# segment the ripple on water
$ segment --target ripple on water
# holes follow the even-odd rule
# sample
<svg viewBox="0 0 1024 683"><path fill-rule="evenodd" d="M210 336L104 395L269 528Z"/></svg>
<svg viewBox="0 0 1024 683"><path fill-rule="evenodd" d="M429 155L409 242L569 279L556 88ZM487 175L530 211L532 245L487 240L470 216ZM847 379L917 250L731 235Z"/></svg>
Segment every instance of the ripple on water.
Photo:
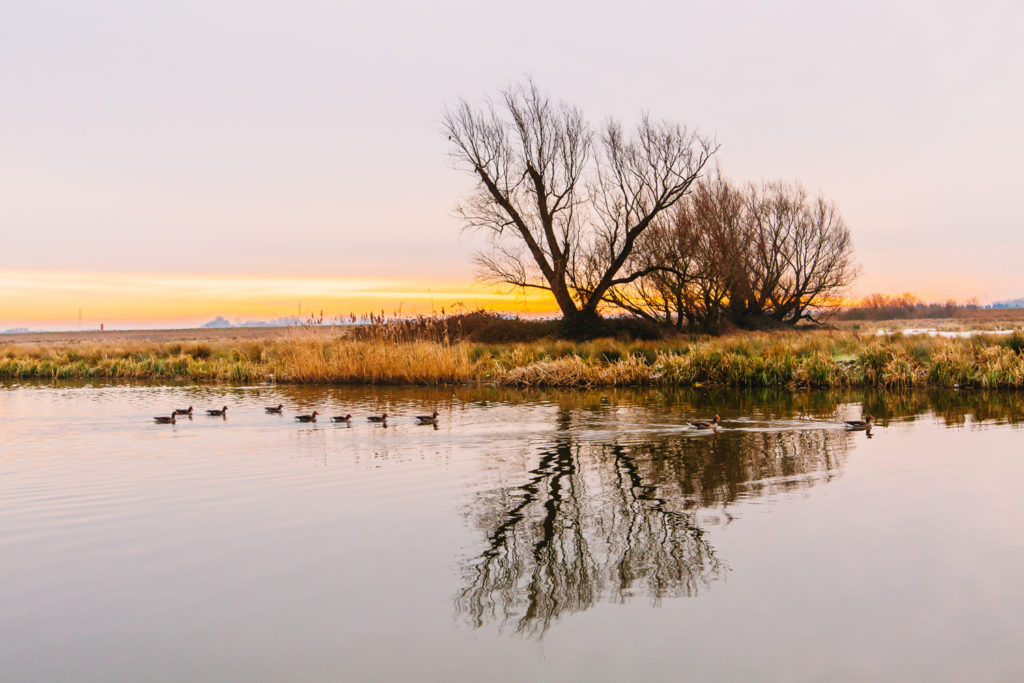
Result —
<svg viewBox="0 0 1024 683"><path fill-rule="evenodd" d="M679 674L679 643L687 643L684 666L694 678L784 678L795 671L928 673L936 651L960 653L961 669L995 679L1021 661L1024 609L1018 579L1024 565L1017 520L1024 516L1018 483L1024 476L1019 446L1024 399L1007 394L796 392L514 392L499 388L424 389L279 387L5 386L0 392L0 667L12 680L67 678L65 665L91 680L147 678L156 670L170 679L260 678L409 678L431 671L485 678L607 677L609 670L666 679ZM192 404L197 411L228 403L227 420L198 415L175 425L154 425L151 416ZM874 440L845 430L841 419L882 415ZM353 425L295 423L294 413L354 414ZM842 643L848 641L898 643L900 648L877 647L877 669ZM694 429L686 421L719 412L724 420L719 431ZM845 638L820 640L807 652L805 634L831 632L842 622ZM415 425L410 416L435 410L442 414L437 429ZM530 648L522 639L554 637L557 648ZM992 657L962 644L982 633ZM361 419L384 410L393 415L386 428ZM264 414L263 405L286 404L283 416ZM962 602L949 586L975 586Z"/></svg>

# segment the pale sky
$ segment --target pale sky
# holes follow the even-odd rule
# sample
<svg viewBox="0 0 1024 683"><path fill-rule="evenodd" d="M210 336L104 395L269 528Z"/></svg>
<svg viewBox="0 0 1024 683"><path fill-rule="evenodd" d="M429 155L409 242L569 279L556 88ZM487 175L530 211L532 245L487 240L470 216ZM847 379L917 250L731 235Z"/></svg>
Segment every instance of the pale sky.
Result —
<svg viewBox="0 0 1024 683"><path fill-rule="evenodd" d="M912 291L926 297L993 300L1024 296L1024 212L1019 201L1024 138L1024 5L1018 2L647 2L379 3L183 0L173 2L0 0L0 327L69 327L81 306L87 320L146 325L293 314L299 300L308 311L325 306L330 315L383 307L424 310L427 290L441 304L494 305L486 289L473 283L474 236L463 235L451 209L471 180L452 170L439 122L443 109L463 96L477 101L529 73L551 95L579 105L596 125L609 115L631 122L642 112L682 122L718 139L721 170L733 180L794 179L835 199L851 229L863 271L853 293Z"/></svg>

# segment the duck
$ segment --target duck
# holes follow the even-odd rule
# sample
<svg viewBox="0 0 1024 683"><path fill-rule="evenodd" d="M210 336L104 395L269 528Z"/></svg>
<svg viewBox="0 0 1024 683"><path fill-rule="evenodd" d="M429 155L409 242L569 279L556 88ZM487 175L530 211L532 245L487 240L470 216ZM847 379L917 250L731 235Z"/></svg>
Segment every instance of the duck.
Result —
<svg viewBox="0 0 1024 683"><path fill-rule="evenodd" d="M157 416L152 419L159 424L176 424L176 418L175 416L177 411L173 411L170 416Z"/></svg>
<svg viewBox="0 0 1024 683"><path fill-rule="evenodd" d="M194 407L190 406L186 409L176 409L173 411L174 415L186 415L191 416L193 412L193 408Z"/></svg>
<svg viewBox="0 0 1024 683"><path fill-rule="evenodd" d="M283 404L279 404L275 407L273 406L269 406L265 408L266 413L275 414L281 414L283 409Z"/></svg>
<svg viewBox="0 0 1024 683"><path fill-rule="evenodd" d="M226 417L227 406L225 406L220 409L209 409L206 411L209 416L219 416Z"/></svg>
<svg viewBox="0 0 1024 683"><path fill-rule="evenodd" d="M847 430L869 430L871 429L873 417L870 415L865 415L863 420L850 420L844 421Z"/></svg>
<svg viewBox="0 0 1024 683"><path fill-rule="evenodd" d="M694 427L700 429L709 429L709 428L717 430L720 420L720 415L715 414L711 421L692 421L688 423Z"/></svg>
<svg viewBox="0 0 1024 683"><path fill-rule="evenodd" d="M436 423L439 415L438 411L434 411L431 415L420 415L415 418L419 424L423 425L432 424Z"/></svg>
<svg viewBox="0 0 1024 683"><path fill-rule="evenodd" d="M367 416L367 420L371 422L376 422L380 423L385 422L388 416L387 413L382 413L381 415L377 415Z"/></svg>
<svg viewBox="0 0 1024 683"><path fill-rule="evenodd" d="M318 411L313 411L312 414L302 415L297 415L295 419L300 422L316 422L317 415L319 414Z"/></svg>
<svg viewBox="0 0 1024 683"><path fill-rule="evenodd" d="M346 423L350 422L351 418L351 414L347 414L343 416L333 416L331 419L332 422L341 423Z"/></svg>

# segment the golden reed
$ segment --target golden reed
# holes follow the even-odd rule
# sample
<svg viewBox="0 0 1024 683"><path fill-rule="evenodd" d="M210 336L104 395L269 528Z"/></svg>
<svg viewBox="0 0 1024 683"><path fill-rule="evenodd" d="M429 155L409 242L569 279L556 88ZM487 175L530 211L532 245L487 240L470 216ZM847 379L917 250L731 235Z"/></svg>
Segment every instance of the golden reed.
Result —
<svg viewBox="0 0 1024 683"><path fill-rule="evenodd" d="M1024 388L1024 334L984 335L958 339L898 335L880 336L831 331L748 333L716 338L694 337L648 342L606 339L580 343L552 340L499 344L412 338L388 334L358 338L332 329L297 328L284 335L263 339L199 342L73 342L0 345L0 379L125 379L244 383L258 382L433 385L481 383L535 387L642 386L829 387L854 386L908 387L925 386L1004 388Z"/></svg>

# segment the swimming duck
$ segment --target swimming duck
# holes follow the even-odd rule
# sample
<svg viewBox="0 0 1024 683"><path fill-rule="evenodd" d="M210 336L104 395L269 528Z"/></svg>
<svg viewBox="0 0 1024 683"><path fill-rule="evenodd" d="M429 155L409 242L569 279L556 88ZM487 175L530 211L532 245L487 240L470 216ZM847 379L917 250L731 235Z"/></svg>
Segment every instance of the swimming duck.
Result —
<svg viewBox="0 0 1024 683"><path fill-rule="evenodd" d="M218 410L216 409L209 409L206 411L209 416L219 416L226 417L227 406L225 406Z"/></svg>
<svg viewBox="0 0 1024 683"><path fill-rule="evenodd" d="M333 416L331 419L332 422L340 423L344 422L345 423L350 422L351 418L351 414L347 414L343 416Z"/></svg>
<svg viewBox="0 0 1024 683"><path fill-rule="evenodd" d="M192 406L190 406L186 409L174 409L174 415L186 415L191 416L193 412Z"/></svg>
<svg viewBox="0 0 1024 683"><path fill-rule="evenodd" d="M689 424L694 427L700 429L707 429L711 428L717 430L719 424L720 416L716 413L711 421L691 421Z"/></svg>
<svg viewBox="0 0 1024 683"><path fill-rule="evenodd" d="M387 417L388 417L387 413L383 413L380 415L375 415L367 417L367 420L371 422L386 422Z"/></svg>
<svg viewBox="0 0 1024 683"><path fill-rule="evenodd" d="M265 410L268 413L274 414L278 414L282 413L283 404L279 404L275 407L271 406L266 407Z"/></svg>
<svg viewBox="0 0 1024 683"><path fill-rule="evenodd" d="M852 420L844 421L847 430L870 430L873 418L871 415L866 415L863 420Z"/></svg>
<svg viewBox="0 0 1024 683"><path fill-rule="evenodd" d="M319 413L314 410L312 414L304 415L297 415L296 418L299 422L316 422L316 418Z"/></svg>
<svg viewBox="0 0 1024 683"><path fill-rule="evenodd" d="M170 416L157 416L153 418L156 423L161 424L175 424L176 422L175 413L178 411L174 411Z"/></svg>
<svg viewBox="0 0 1024 683"><path fill-rule="evenodd" d="M415 417L418 423L422 425L432 424L436 423L439 415L439 413L435 411L430 415L420 415Z"/></svg>

